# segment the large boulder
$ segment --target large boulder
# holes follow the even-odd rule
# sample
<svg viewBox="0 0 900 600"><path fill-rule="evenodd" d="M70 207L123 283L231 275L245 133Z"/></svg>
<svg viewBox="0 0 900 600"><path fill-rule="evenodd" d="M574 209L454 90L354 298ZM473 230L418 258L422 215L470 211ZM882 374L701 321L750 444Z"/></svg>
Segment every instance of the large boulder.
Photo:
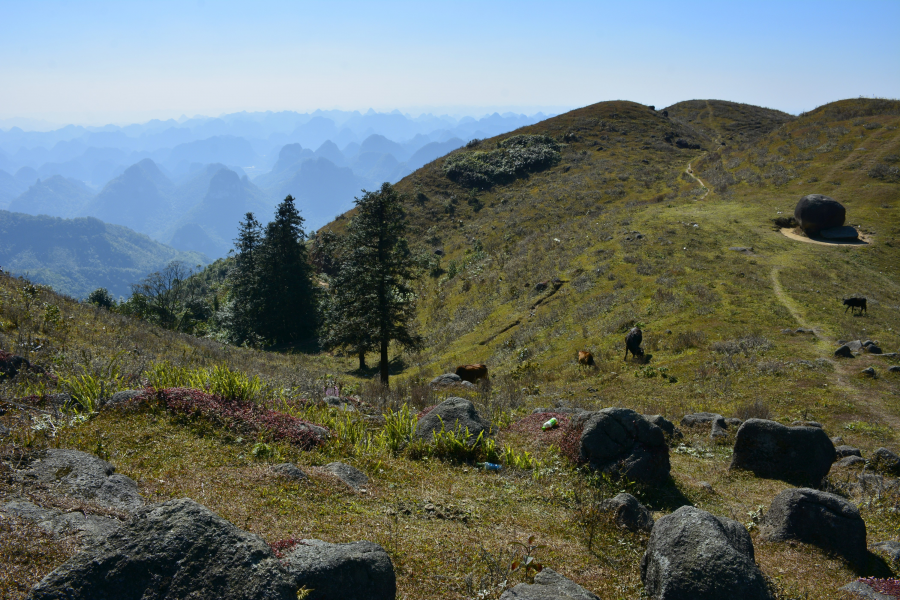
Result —
<svg viewBox="0 0 900 600"><path fill-rule="evenodd" d="M310 597L316 600L393 600L396 596L396 577L392 562L388 554L380 545L368 541L334 544L314 539L302 540L285 554L283 564L291 576L297 589L304 587L315 591Z"/></svg>
<svg viewBox="0 0 900 600"><path fill-rule="evenodd" d="M521 583L501 594L500 600L601 600L598 596L559 574L547 567L546 567L534 577L534 584Z"/></svg>
<svg viewBox="0 0 900 600"><path fill-rule="evenodd" d="M684 505L674 512L659 519L653 529L647 550L641 561L641 578L647 593L655 600L731 600L738 598L745 600L769 600L771 596L761 572L755 562L753 545L748 532L741 524L730 519L717 517L703 510Z"/></svg>
<svg viewBox="0 0 900 600"><path fill-rule="evenodd" d="M806 234L811 236L818 235L821 230L843 226L846 215L846 210L840 203L829 197L819 194L811 194L801 198L795 208L794 217Z"/></svg>
<svg viewBox="0 0 900 600"><path fill-rule="evenodd" d="M201 598L279 600L297 600L297 586L270 546L260 537L240 529L190 499L178 499L139 510L130 524L122 527L99 544L77 554L38 583L27 597L31 600L113 598L121 600Z"/></svg>
<svg viewBox="0 0 900 600"><path fill-rule="evenodd" d="M356 491L362 491L369 482L368 476L364 473L356 468L341 462L332 462L323 467L324 471L329 473L344 483L349 487Z"/></svg>
<svg viewBox="0 0 900 600"><path fill-rule="evenodd" d="M655 483L668 479L670 472L669 452L663 431L634 410L622 408L607 408L597 412L576 415L573 419L583 426L580 442L580 457L595 470L621 475L631 480L648 483Z"/></svg>
<svg viewBox="0 0 900 600"><path fill-rule="evenodd" d="M730 468L748 470L760 477L817 485L821 483L835 461L836 455L833 443L822 428L806 426L788 427L773 421L758 419L747 419L737 431Z"/></svg>
<svg viewBox="0 0 900 600"><path fill-rule="evenodd" d="M430 442L435 432L439 432L443 429L448 432L458 431L463 432L467 430L472 442L483 432L487 436L490 432L490 423L479 415L471 401L457 397L451 397L437 406L419 420L416 429L416 436Z"/></svg>
<svg viewBox="0 0 900 600"><path fill-rule="evenodd" d="M623 492L610 499L605 500L600 503L600 509L612 513L615 523L620 527L633 531L651 531L654 525L654 521L648 509L641 504L633 495Z"/></svg>
<svg viewBox="0 0 900 600"><path fill-rule="evenodd" d="M136 482L124 475L116 474L113 465L92 455L80 451L67 449L47 449L41 457L31 462L28 468L16 474L16 479L23 484L38 483L44 484L52 488L56 494L62 494L118 510L131 512L143 506L144 500L139 493Z"/></svg>
<svg viewBox="0 0 900 600"><path fill-rule="evenodd" d="M866 526L856 506L837 495L808 488L796 488L783 491L773 500L760 525L761 536L768 541L779 542L794 540L814 545L843 557L853 566L861 568L866 565L868 554L866 544Z"/></svg>

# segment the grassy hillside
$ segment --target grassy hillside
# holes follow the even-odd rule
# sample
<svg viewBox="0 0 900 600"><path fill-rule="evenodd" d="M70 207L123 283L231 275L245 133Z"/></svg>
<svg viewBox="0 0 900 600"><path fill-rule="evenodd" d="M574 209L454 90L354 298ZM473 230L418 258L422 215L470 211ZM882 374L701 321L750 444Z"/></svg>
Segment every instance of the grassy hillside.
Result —
<svg viewBox="0 0 900 600"><path fill-rule="evenodd" d="M5 271L26 276L33 282L52 286L61 293L80 298L100 287L107 287L115 297L131 295L130 285L139 281L149 273L162 269L169 261L180 260L191 266L206 263L206 258L197 252L180 252L122 226L107 224L93 218L64 219L45 216L33 216L0 210L0 265Z"/></svg>
<svg viewBox="0 0 900 600"><path fill-rule="evenodd" d="M103 453L153 501L188 496L271 542L292 537L316 537L334 542L371 539L388 549L398 574L399 598L497 598L513 542L537 535L540 561L605 598L641 598L639 563L648 537L621 532L596 510L596 501L627 488L660 517L687 503L750 524L787 484L727 470L735 434L715 444L704 430L686 430L683 443L672 443L672 483L654 488L592 479L562 456L560 432L542 434L531 409L561 404L589 408L622 406L679 420L685 413L708 409L728 416L817 421L868 456L879 446L900 450L900 377L886 370L898 360L869 354L842 361L831 357L838 339L874 339L887 353L900 348L900 285L897 281L898 187L892 170L900 141L900 103L854 100L832 104L774 127L752 141L725 145L687 120L626 101L596 104L456 151L423 167L397 184L408 196L414 246L434 258L432 274L419 283L420 325L427 349L396 362L390 391L380 389L356 369L355 357L266 353L175 335L0 277L0 347L51 367L59 382L29 376L0 384L0 397L10 399L71 389L71 377L87 375L112 389L134 386L222 365L262 378L254 402L326 425L335 433L329 443L308 453L261 433L239 437L202 419L155 409L105 413L50 434L32 428L43 416L9 404L1 419L18 447L56 445ZM437 448L387 444L403 404L414 413L458 393L470 398L496 427L501 473L485 473ZM763 543L752 526L757 561L782 598L843 598L838 588L857 576L844 563L810 546ZM848 219L871 237L868 246L824 246L787 238L772 221L790 214L802 194L826 193L847 205ZM8 597L22 597L30 585L76 550L8 518L0 545L0 561L10 568L0 587ZM871 542L900 538L900 494L854 488L855 472L834 468L826 486L860 506ZM492 382L475 390L431 391L423 382L462 363L487 362ZM373 479L365 494L353 494L313 469L335 459L354 465ZM315 404L335 382L359 399L364 418ZM649 362L622 361L625 331L640 323ZM302 485L272 476L269 466L288 459L313 473ZM840 299L855 292L869 297L867 316L845 314ZM735 110L715 126L758 131ZM598 368L577 366L578 349L592 350ZM873 563L868 574L889 575L886 565ZM329 225L341 232L352 212ZM874 380L859 375L869 365L879 374ZM15 492L0 479L0 495Z"/></svg>
<svg viewBox="0 0 900 600"><path fill-rule="evenodd" d="M720 100L691 100L677 103L667 108L669 117L700 132L718 145L736 146L753 142L768 133L795 119L794 116L777 110Z"/></svg>

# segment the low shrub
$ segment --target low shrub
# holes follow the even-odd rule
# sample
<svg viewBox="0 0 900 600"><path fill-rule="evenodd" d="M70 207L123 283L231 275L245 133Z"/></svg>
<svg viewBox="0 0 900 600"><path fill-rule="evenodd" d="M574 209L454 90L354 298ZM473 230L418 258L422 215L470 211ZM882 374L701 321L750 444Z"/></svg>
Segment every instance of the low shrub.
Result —
<svg viewBox="0 0 900 600"><path fill-rule="evenodd" d="M506 183L525 175L551 167L560 161L560 146L549 137L541 135L516 135L501 141L494 150L479 150L471 152L458 152L446 158L443 165L444 171L448 178L466 187L486 189L496 184Z"/></svg>

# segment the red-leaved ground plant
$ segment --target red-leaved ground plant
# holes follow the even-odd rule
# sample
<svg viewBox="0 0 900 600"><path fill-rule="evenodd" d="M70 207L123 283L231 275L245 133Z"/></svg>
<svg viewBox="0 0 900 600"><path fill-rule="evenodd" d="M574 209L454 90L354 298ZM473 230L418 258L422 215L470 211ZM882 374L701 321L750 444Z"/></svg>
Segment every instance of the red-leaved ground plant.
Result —
<svg viewBox="0 0 900 600"><path fill-rule="evenodd" d="M324 437L317 432L324 428L296 417L259 406L250 401L224 399L199 390L187 388L169 388L157 390L153 388L149 388L128 403L134 406L146 403L156 404L173 414L204 419L220 427L243 433L264 433L270 435L273 440L288 442L303 449L311 449L324 442Z"/></svg>
<svg viewBox="0 0 900 600"><path fill-rule="evenodd" d="M306 545L303 540L291 537L286 539L273 542L269 544L278 559L284 558L284 552L292 549L298 545Z"/></svg>
<svg viewBox="0 0 900 600"><path fill-rule="evenodd" d="M895 597L900 597L900 579L894 578L883 579L875 578L860 578L859 581L868 586L878 593Z"/></svg>

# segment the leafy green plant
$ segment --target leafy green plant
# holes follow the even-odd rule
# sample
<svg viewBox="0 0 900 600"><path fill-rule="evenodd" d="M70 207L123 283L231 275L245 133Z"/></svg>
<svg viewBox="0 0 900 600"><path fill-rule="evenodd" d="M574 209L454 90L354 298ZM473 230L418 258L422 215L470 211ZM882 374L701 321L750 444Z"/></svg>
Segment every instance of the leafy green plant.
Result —
<svg viewBox="0 0 900 600"><path fill-rule="evenodd" d="M514 560L510 566L510 571L516 571L521 568L528 583L533 583L535 575L543 570L543 565L535 560L534 554L535 550L541 549L546 547L546 545L539 545L534 543L536 539L536 535L532 535L528 538L527 543L517 542L512 542L512 544L521 547L522 556Z"/></svg>
<svg viewBox="0 0 900 600"><path fill-rule="evenodd" d="M416 428L417 422L416 416L412 414L407 404L405 403L396 411L390 410L383 416L385 420L384 426L377 436L378 443L387 450L395 454L404 449L411 440Z"/></svg>

